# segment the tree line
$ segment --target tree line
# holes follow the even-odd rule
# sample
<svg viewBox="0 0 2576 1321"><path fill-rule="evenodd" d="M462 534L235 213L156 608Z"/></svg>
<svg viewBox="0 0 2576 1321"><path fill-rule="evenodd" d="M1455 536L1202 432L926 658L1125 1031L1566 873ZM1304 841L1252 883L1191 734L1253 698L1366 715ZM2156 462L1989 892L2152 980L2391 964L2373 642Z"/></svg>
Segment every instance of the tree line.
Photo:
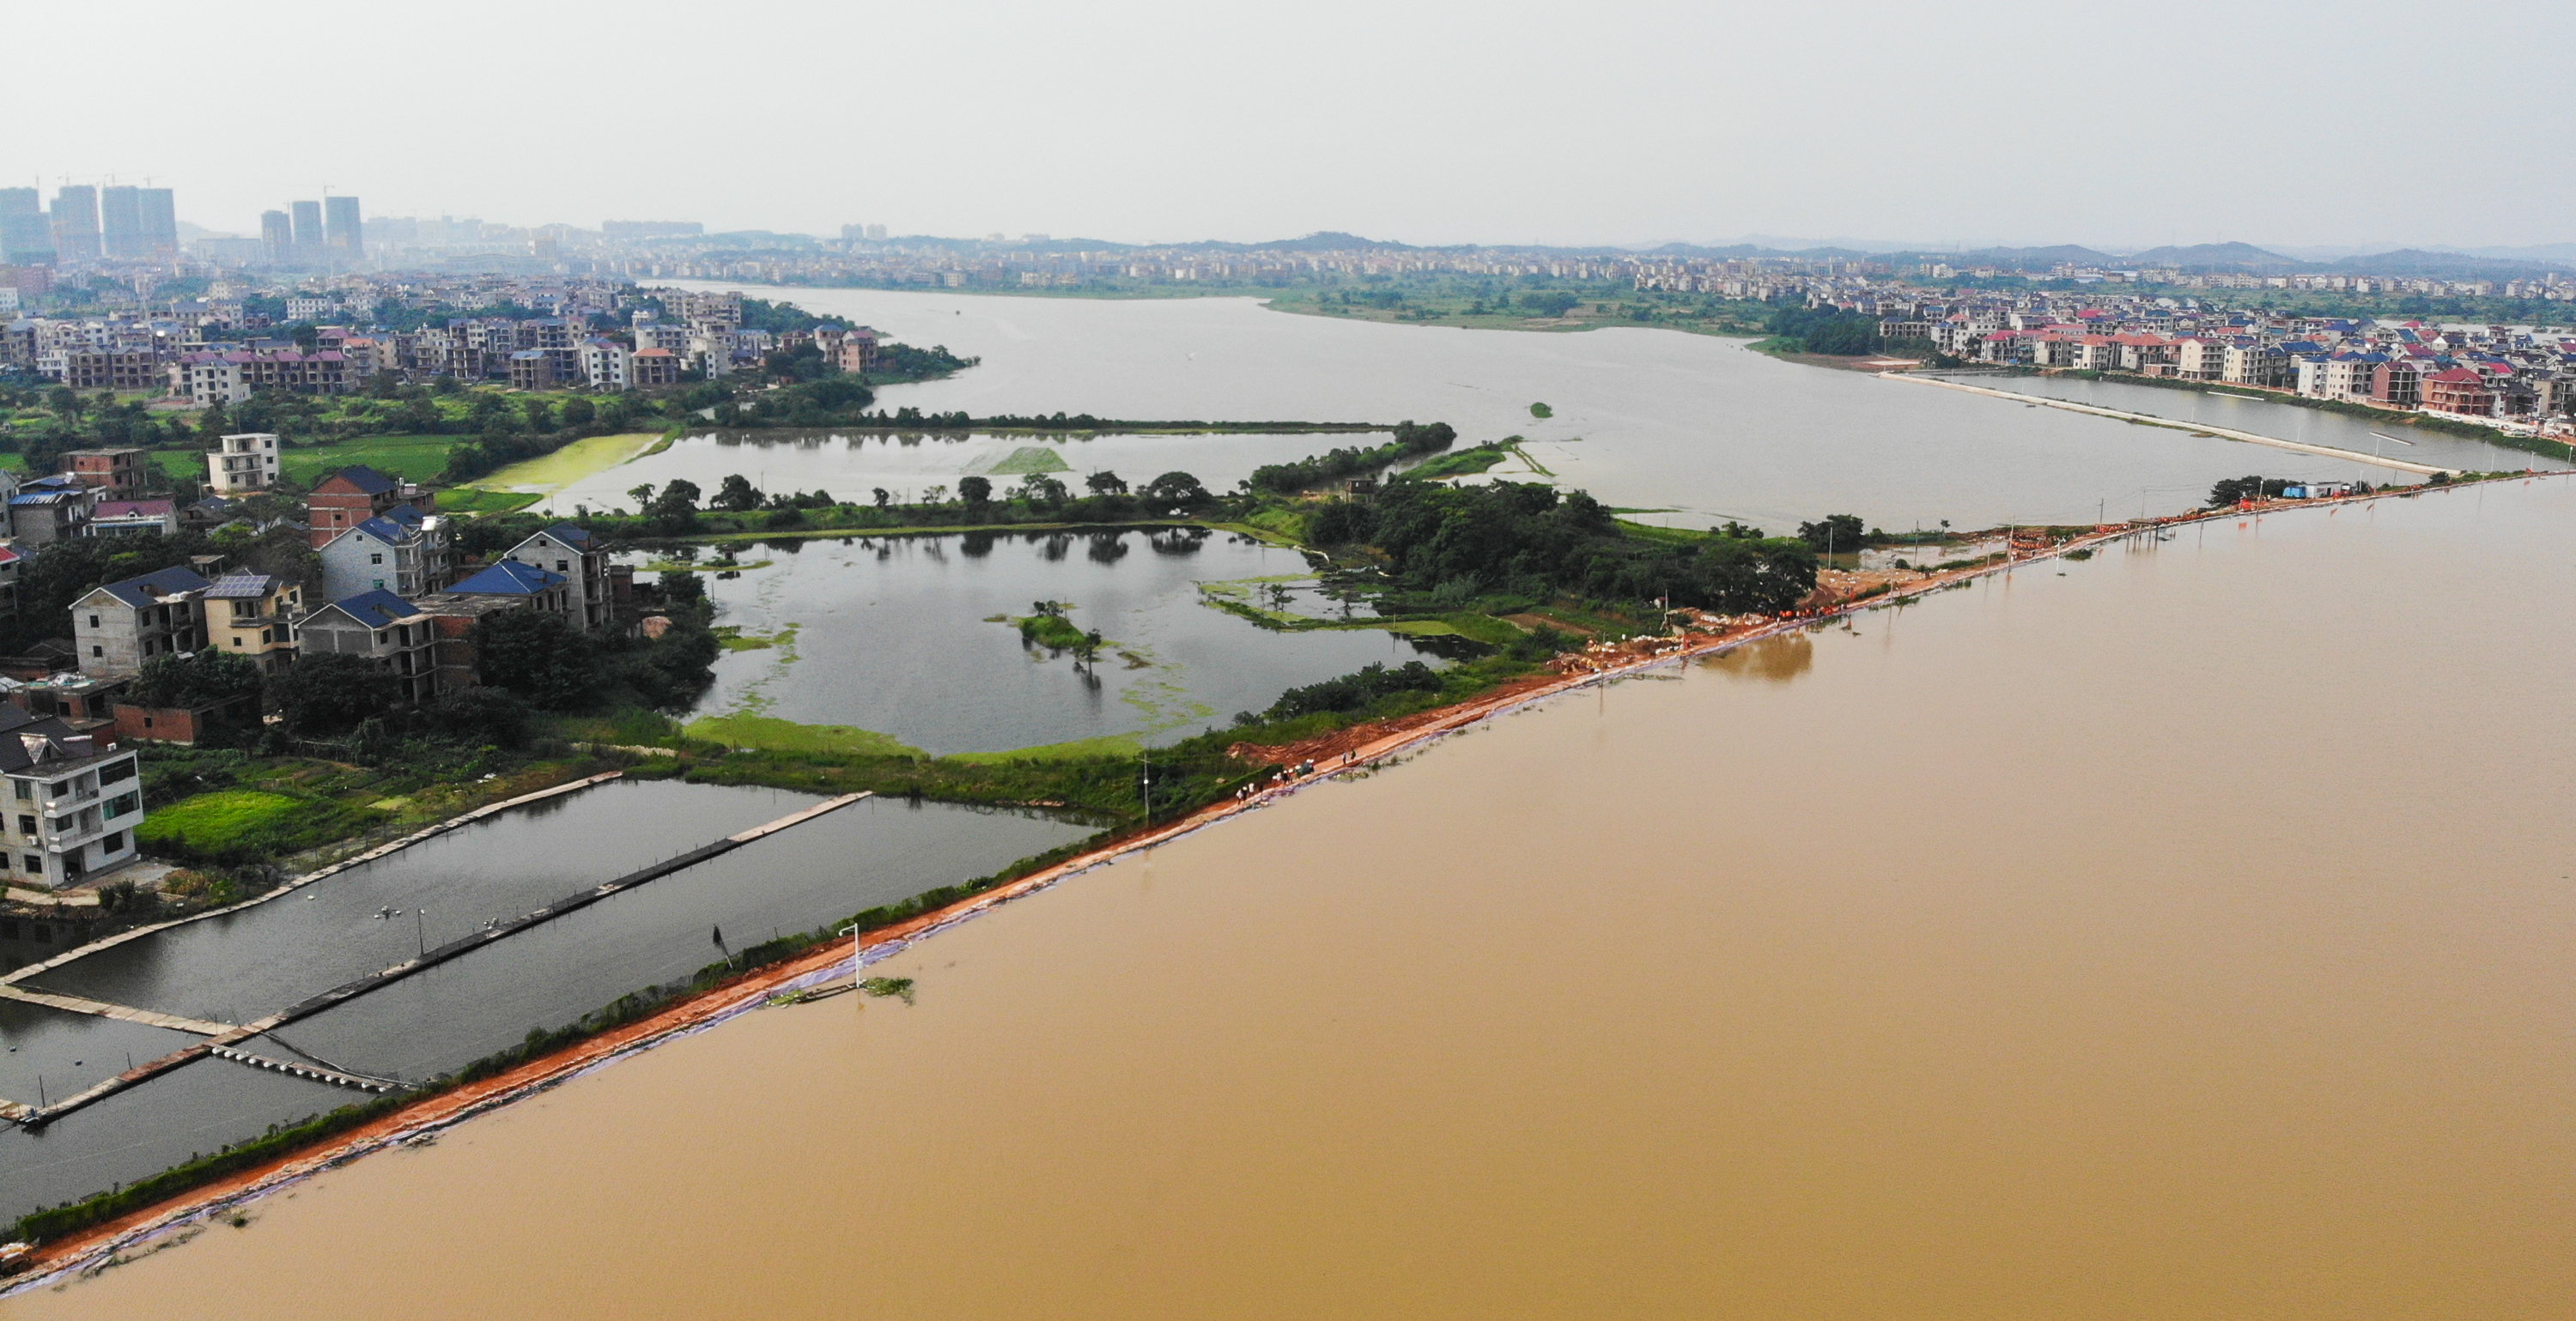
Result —
<svg viewBox="0 0 2576 1321"><path fill-rule="evenodd" d="M1549 485L1505 482L1463 487L1398 479L1370 496L1327 504L1314 518L1309 533L1318 544L1371 547L1386 558L1399 588L1443 608L1462 608L1494 595L1538 600L1561 594L1627 602L1657 600L1727 612L1775 613L1789 608L1815 588L1815 550L1801 539L1763 537L1757 529L1723 530L1689 541L1646 540L1623 532L1608 509L1583 491L1560 493Z"/></svg>

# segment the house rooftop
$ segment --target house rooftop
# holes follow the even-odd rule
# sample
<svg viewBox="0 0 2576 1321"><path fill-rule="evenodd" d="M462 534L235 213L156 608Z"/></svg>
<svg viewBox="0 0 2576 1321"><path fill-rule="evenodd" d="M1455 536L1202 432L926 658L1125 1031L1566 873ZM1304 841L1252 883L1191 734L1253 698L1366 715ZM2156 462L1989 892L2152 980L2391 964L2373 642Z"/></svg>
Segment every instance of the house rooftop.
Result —
<svg viewBox="0 0 2576 1321"><path fill-rule="evenodd" d="M171 567L106 585L92 590L106 592L128 605L139 608L158 604L161 600L193 591L202 591L210 586L207 579L186 568Z"/></svg>
<svg viewBox="0 0 2576 1321"><path fill-rule="evenodd" d="M448 592L460 595L495 595L532 596L569 581L565 576L514 561L502 560L450 586Z"/></svg>
<svg viewBox="0 0 2576 1321"><path fill-rule="evenodd" d="M399 484L396 480L374 468L364 465L352 465L343 468L317 482L315 488L317 492L335 480L344 481L361 493L373 495L399 490Z"/></svg>
<svg viewBox="0 0 2576 1321"><path fill-rule="evenodd" d="M283 585L280 579L268 574L244 572L229 574L217 579L204 593L205 599L262 599Z"/></svg>
<svg viewBox="0 0 2576 1321"><path fill-rule="evenodd" d="M338 610L370 628L380 628L402 619L422 613L417 607L392 592L376 588L332 603L326 608Z"/></svg>
<svg viewBox="0 0 2576 1321"><path fill-rule="evenodd" d="M175 502L165 499L151 500L101 502L94 507L93 514L96 519L161 517L170 516L176 512Z"/></svg>

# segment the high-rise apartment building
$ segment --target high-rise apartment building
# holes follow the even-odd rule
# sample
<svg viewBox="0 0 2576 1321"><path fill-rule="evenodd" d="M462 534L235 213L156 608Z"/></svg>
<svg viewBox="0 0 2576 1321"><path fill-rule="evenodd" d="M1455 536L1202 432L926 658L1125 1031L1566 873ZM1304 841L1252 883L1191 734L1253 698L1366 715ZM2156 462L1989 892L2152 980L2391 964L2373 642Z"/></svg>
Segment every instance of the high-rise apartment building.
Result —
<svg viewBox="0 0 2576 1321"><path fill-rule="evenodd" d="M324 201L327 244L336 259L353 260L363 255L363 228L358 198L351 196L330 196Z"/></svg>
<svg viewBox="0 0 2576 1321"><path fill-rule="evenodd" d="M129 259L142 256L144 247L138 186L120 185L101 188L98 199L101 223L102 254L114 259Z"/></svg>
<svg viewBox="0 0 2576 1321"><path fill-rule="evenodd" d="M174 193L170 188L143 188L138 191L140 219L146 255L176 255L179 250Z"/></svg>
<svg viewBox="0 0 2576 1321"><path fill-rule="evenodd" d="M314 201L296 201L291 203L293 226L293 238L298 260L319 260L324 244L324 229L321 203Z"/></svg>
<svg viewBox="0 0 2576 1321"><path fill-rule="evenodd" d="M0 188L0 260L12 265L50 264L56 256L49 222L42 208L38 191L33 188Z"/></svg>
<svg viewBox="0 0 2576 1321"><path fill-rule="evenodd" d="M294 257L294 237L290 217L285 211L269 210L261 214L261 238L265 259L271 265L289 265Z"/></svg>
<svg viewBox="0 0 2576 1321"><path fill-rule="evenodd" d="M96 260L101 254L100 230L97 189L87 185L66 185L58 189L51 212L54 243L58 259L65 261Z"/></svg>

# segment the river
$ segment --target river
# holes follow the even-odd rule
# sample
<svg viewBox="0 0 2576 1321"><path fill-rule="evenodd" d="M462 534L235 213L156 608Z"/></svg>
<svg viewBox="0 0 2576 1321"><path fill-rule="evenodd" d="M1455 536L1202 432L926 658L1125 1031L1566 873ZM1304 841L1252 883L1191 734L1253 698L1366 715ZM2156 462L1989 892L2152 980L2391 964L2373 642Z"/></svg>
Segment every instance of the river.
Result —
<svg viewBox="0 0 2576 1321"><path fill-rule="evenodd" d="M1753 353L1739 340L1643 328L1544 333L1394 325L1273 312L1248 297L1120 301L797 288L747 291L870 324L910 344L940 344L983 361L945 380L883 389L882 405L985 415L1068 412L1137 420L1450 421L1471 444L1517 434L1555 481L1621 507L1670 511L1646 519L1697 527L1732 518L1784 533L1827 512L1851 512L1886 530L2093 520L2098 515L2168 514L2198 505L2216 480L2251 473L2309 479L2351 479L2349 462L1879 380L1865 373L1812 368ZM708 441L595 477L557 497L601 508L632 503L626 488L685 475L710 492L728 471L756 475L758 450L724 450ZM775 484L863 498L829 463L860 471L879 451L782 448ZM2523 469L2532 455L2430 434L2406 458L2479 470ZM2254 403L2235 425L2265 435L2322 425L2312 410ZM1311 453L1354 442L1352 437L1310 436ZM2184 392L2155 391L2166 410L2178 416ZM1220 435L1186 442L1200 453L1230 443ZM2415 481L2401 472L2374 471L2370 480ZM1268 438L1242 438L1270 462ZM1532 417L1531 404L1548 403L1554 417Z"/></svg>
<svg viewBox="0 0 2576 1321"><path fill-rule="evenodd" d="M2576 1289L2576 1077L2566 1037L2576 966L2566 788L2576 757L2557 661L2576 649L2576 489L2550 480L2212 525L2080 563L2047 563L1713 663L1561 699L997 910L877 967L918 981L918 1004L850 997L762 1013L589 1076L418 1149L336 1169L179 1249L0 1307L5 1317L386 1315L1287 1317L2562 1318Z"/></svg>

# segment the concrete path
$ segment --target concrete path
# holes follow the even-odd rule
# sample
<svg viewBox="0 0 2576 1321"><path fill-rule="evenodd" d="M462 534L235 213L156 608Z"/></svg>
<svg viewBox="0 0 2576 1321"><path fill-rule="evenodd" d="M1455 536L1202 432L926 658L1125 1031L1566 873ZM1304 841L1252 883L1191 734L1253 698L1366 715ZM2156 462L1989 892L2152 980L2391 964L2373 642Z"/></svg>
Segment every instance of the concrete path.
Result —
<svg viewBox="0 0 2576 1321"><path fill-rule="evenodd" d="M1880 379L1922 384L2130 422L2213 435L2229 439L2351 461L2423 476L2454 474L2459 471L2333 447L2310 444L2221 427L2089 405L2027 393L1978 386L1926 376L1893 372L1880 374Z"/></svg>

